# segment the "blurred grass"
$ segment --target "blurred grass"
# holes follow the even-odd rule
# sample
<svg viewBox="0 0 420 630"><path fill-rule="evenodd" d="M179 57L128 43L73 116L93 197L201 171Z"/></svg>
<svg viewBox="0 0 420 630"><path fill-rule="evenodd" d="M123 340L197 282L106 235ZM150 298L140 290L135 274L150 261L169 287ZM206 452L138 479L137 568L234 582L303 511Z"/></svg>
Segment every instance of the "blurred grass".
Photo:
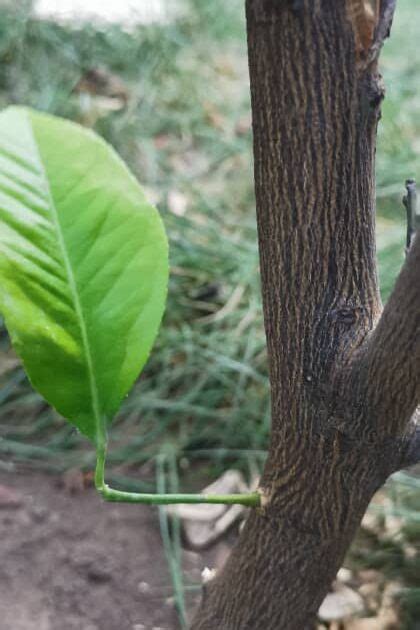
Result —
<svg viewBox="0 0 420 630"><path fill-rule="evenodd" d="M133 27L63 24L33 18L28 0L1 7L0 34L0 107L19 102L90 125L111 142L126 160L161 211L170 240L172 273L165 319L151 359L113 425L110 464L140 465L167 448L187 469L200 459L214 475L228 464L247 469L247 459L266 448L269 425L269 393L260 296L252 176L250 113L243 7L243 0L179 0L179 17L167 23ZM404 258L405 214L401 203L405 178L420 176L420 60L417 50L420 33L419 9L414 0L400 0L391 40L387 42L381 62L388 90L379 131L377 163L378 221L378 253L383 299L387 297ZM12 353L5 330L0 327L0 465L6 469L18 461L57 471L74 466L90 468L94 459L89 445L33 392ZM123 82L124 100L105 101L96 95L77 93L77 87L87 71L97 68ZM406 479L391 481L393 496L402 496L398 509L403 510L408 522L417 511L418 484L408 492ZM406 609L420 610L419 598L408 591ZM184 474L183 485L193 482Z"/></svg>

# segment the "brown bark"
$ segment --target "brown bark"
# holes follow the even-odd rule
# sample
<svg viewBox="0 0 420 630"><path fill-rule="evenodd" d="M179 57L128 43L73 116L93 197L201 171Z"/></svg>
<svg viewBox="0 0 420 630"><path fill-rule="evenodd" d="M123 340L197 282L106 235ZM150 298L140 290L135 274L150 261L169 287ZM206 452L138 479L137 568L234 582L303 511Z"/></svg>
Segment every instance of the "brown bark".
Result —
<svg viewBox="0 0 420 630"><path fill-rule="evenodd" d="M420 238L415 239L390 301L381 315L376 266L375 237L374 163L376 131L383 91L376 60L392 19L394 0L369 3L361 0L247 0L247 20L254 137L255 179L263 300L272 392L272 433L268 459L261 483L265 506L250 513L239 541L222 572L204 588L202 603L192 626L194 630L303 630L314 627L316 613L335 575L372 496L391 473L415 458L419 448L412 416L420 399Z"/></svg>

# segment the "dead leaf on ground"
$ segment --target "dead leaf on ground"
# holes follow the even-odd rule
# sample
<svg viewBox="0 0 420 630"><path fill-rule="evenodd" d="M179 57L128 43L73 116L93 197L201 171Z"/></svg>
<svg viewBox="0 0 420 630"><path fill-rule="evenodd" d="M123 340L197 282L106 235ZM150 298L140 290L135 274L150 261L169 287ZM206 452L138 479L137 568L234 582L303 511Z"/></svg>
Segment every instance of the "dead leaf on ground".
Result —
<svg viewBox="0 0 420 630"><path fill-rule="evenodd" d="M343 583L347 583L351 582L353 578L353 574L352 571L344 567L342 567L338 572L336 578L339 582Z"/></svg>
<svg viewBox="0 0 420 630"><path fill-rule="evenodd" d="M363 612L364 610L364 603L362 597L354 590L336 581L333 586L333 592L328 593L321 606L318 612L319 618L324 621L335 621L342 620Z"/></svg>
<svg viewBox="0 0 420 630"><path fill-rule="evenodd" d="M243 505L205 504L181 505L168 506L166 509L169 514L178 516L181 520L185 537L188 544L192 549L203 549L214 543L228 531L234 523L240 519L246 513L246 509ZM217 480L202 490L202 494L234 494L250 491L240 471L228 470Z"/></svg>

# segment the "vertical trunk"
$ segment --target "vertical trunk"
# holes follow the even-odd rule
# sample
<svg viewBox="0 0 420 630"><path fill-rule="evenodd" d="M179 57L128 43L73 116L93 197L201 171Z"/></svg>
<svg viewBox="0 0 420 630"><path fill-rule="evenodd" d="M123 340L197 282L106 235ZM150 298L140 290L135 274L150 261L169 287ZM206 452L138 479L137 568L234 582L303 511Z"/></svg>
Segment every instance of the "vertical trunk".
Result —
<svg viewBox="0 0 420 630"><path fill-rule="evenodd" d="M418 401L419 387L405 394L401 419L386 430L386 418L373 408L382 386L376 345L372 348L371 333L381 313L376 271L374 221L374 164L376 129L383 92L376 59L392 18L393 0L383 0L372 5L362 0L247 0L247 19L253 119L256 195L263 298L272 394L272 434L268 460L261 482L264 506L250 514L237 545L221 574L205 586L202 603L192 627L196 630L302 630L313 627L317 610L335 575L373 493L400 464L409 419ZM398 329L390 326L387 335L398 341ZM418 338L418 317L412 327ZM419 303L416 288L415 298L414 313ZM384 334L376 342L383 345Z"/></svg>

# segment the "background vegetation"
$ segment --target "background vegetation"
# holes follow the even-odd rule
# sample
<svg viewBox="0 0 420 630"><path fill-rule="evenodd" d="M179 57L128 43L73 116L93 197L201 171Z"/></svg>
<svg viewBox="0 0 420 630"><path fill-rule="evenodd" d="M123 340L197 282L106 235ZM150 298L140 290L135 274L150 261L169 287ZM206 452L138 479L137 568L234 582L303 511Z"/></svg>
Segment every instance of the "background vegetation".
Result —
<svg viewBox="0 0 420 630"><path fill-rule="evenodd" d="M138 488L150 487L150 476L134 482L139 466L150 463L158 453L168 453L183 472L183 488L193 487L191 468L197 484L230 465L251 472L263 461L269 428L269 393L259 283L252 173L250 109L243 10L243 0L180 0L175 17L166 23L134 26L58 23L34 18L28 1L2 7L0 25L0 107L17 102L77 120L93 128L113 144L134 171L161 212L170 238L172 271L167 311L152 358L112 427L111 459L115 481ZM420 28L415 0L400 0L392 38L386 45L381 65L388 91L379 132L378 161L378 252L383 298L387 297L404 258L405 214L401 202L406 177L420 176L420 58L417 50ZM16 465L59 471L74 467L91 470L93 454L85 441L33 392L10 348L6 332L0 328L0 468L10 469ZM420 627L420 560L417 551L409 562L403 552L407 540L417 548L420 538L420 485L415 476L400 474L390 482L385 498L372 507L386 518L392 515L401 517L398 533L357 546L352 562L381 569L388 576L399 576L405 587L402 597L406 628Z"/></svg>

